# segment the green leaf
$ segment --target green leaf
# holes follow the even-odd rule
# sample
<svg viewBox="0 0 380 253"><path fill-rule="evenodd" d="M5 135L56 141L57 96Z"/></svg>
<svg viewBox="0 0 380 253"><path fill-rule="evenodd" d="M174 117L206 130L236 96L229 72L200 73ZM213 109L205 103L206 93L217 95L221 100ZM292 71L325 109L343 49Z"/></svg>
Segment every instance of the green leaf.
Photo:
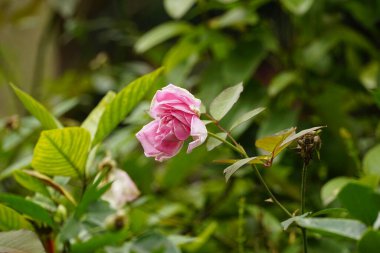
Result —
<svg viewBox="0 0 380 253"><path fill-rule="evenodd" d="M255 142L256 147L268 152L269 152L271 157L268 165L270 165L275 157L291 143L285 144L287 145L282 145L285 139L286 139L290 136L294 135L295 131L296 128L292 127L292 128L285 130L279 132L273 135L264 137L259 139Z"/></svg>
<svg viewBox="0 0 380 253"><path fill-rule="evenodd" d="M242 7L237 7L232 9L231 9L222 15L215 18L209 21L209 26L212 28L222 28L231 26L246 25L252 25L257 23L259 19L257 14L252 12L246 8Z"/></svg>
<svg viewBox="0 0 380 253"><path fill-rule="evenodd" d="M34 232L26 230L16 230L18 231L0 232L0 252L9 253L45 253L44 248L38 237Z"/></svg>
<svg viewBox="0 0 380 253"><path fill-rule="evenodd" d="M293 222L300 226L317 232L336 235L356 240L359 240L365 231L367 227L362 223L360 221L348 219L324 218L306 218L302 216L297 216L289 219L283 222L282 223L283 227L286 228Z"/></svg>
<svg viewBox="0 0 380 253"><path fill-rule="evenodd" d="M196 1L197 0L164 0L164 6L166 11L169 15L170 16L175 19L179 19L185 15L189 9L193 6Z"/></svg>
<svg viewBox="0 0 380 253"><path fill-rule="evenodd" d="M329 181L322 187L321 192L321 197L322 201L325 206L329 204L336 199L336 198L343 187L349 183L355 181L351 178L343 177L339 177L333 179Z"/></svg>
<svg viewBox="0 0 380 253"><path fill-rule="evenodd" d="M90 146L90 135L88 131L82 128L76 127L70 127L62 129L43 131L36 145L32 162L32 167L36 170L42 173L55 176L56 175L83 178L85 171L85 167Z"/></svg>
<svg viewBox="0 0 380 253"><path fill-rule="evenodd" d="M135 51L138 53L143 53L148 50L161 43L169 39L184 33L191 31L192 26L185 22L174 21L176 22L170 22L164 23L154 28L146 33L136 42L135 47Z"/></svg>
<svg viewBox="0 0 380 253"><path fill-rule="evenodd" d="M316 126L318 127L314 127L307 129L301 131L296 134L289 135L281 144L281 146L289 145L292 142L297 139L305 135L314 131L316 131L322 128L324 128L327 126Z"/></svg>
<svg viewBox="0 0 380 253"><path fill-rule="evenodd" d="M380 145L376 145L376 146L372 148L365 154L363 162L363 167L364 171L368 174L380 176Z"/></svg>
<svg viewBox="0 0 380 253"><path fill-rule="evenodd" d="M230 131L234 129L236 127L252 118L259 114L266 109L264 107L260 107L245 113L242 115L236 120L235 121L230 128Z"/></svg>
<svg viewBox="0 0 380 253"><path fill-rule="evenodd" d="M112 101L116 95L113 91L109 91L98 104L91 112L82 124L81 127L87 129L88 131L91 135L91 139L93 139L97 130L100 119L105 109Z"/></svg>
<svg viewBox="0 0 380 253"><path fill-rule="evenodd" d="M306 13L311 7L314 1L315 0L281 0L280 2L282 3L284 7L294 14L298 15L302 15Z"/></svg>
<svg viewBox="0 0 380 253"><path fill-rule="evenodd" d="M243 90L243 85L244 84L240 83L236 85L228 88L222 91L212 102L210 106L210 114L217 120L221 120L228 112L237 101L239 99L240 95L240 94Z"/></svg>
<svg viewBox="0 0 380 253"><path fill-rule="evenodd" d="M24 92L12 84L10 84L13 90L25 107L32 115L38 119L44 129L53 129L60 128L62 127L58 120L41 104L29 95Z"/></svg>
<svg viewBox="0 0 380 253"><path fill-rule="evenodd" d="M249 157L251 158L247 158L239 160L233 164L228 167L224 170L226 181L228 181L231 176L240 168L251 161L255 159L257 159L257 157Z"/></svg>
<svg viewBox="0 0 380 253"><path fill-rule="evenodd" d="M0 202L1 202L12 208L18 212L23 214L24 215L28 216L34 220L37 221L45 223L51 227L55 226L54 222L50 214L43 208L39 205L24 198L16 195L2 193L1 195L0 193Z"/></svg>
<svg viewBox="0 0 380 253"><path fill-rule="evenodd" d="M39 180L48 186L52 187L53 189L57 191L68 199L74 206L76 205L76 201L75 200L69 192L63 187L57 183L47 176L36 171L34 171L24 170L25 173Z"/></svg>
<svg viewBox="0 0 380 253"><path fill-rule="evenodd" d="M127 115L137 104L154 85L157 78L163 70L163 67L156 70L137 79L128 85L120 91L106 108L103 113L99 122L98 128L93 141L93 146L98 143L111 133L111 132Z"/></svg>
<svg viewBox="0 0 380 253"><path fill-rule="evenodd" d="M360 240L358 244L358 249L359 253L378 253L380 248L380 231L368 230L363 236Z"/></svg>
<svg viewBox="0 0 380 253"><path fill-rule="evenodd" d="M130 233L129 230L122 230L120 231L112 232L108 232L98 235L96 235L92 237L88 240L84 242L73 244L70 252L75 253L92 253L106 246L119 244L125 241Z"/></svg>
<svg viewBox="0 0 380 253"><path fill-rule="evenodd" d="M131 251L131 252L136 253L160 252L161 253L180 253L181 251L167 238L163 235L157 232L151 232L145 234L141 236L136 240L132 242Z"/></svg>
<svg viewBox="0 0 380 253"><path fill-rule="evenodd" d="M376 219L378 214L380 210L380 194L374 192L374 190L366 186L356 183L349 183L339 192L338 198L341 203L349 212L353 217L358 219L362 221L368 225L372 225Z"/></svg>
<svg viewBox="0 0 380 253"><path fill-rule="evenodd" d="M4 205L0 204L0 230L7 230L24 229L33 230L32 226L24 217L14 210Z"/></svg>
<svg viewBox="0 0 380 253"><path fill-rule="evenodd" d="M297 81L298 77L298 76L297 72L293 71L287 71L283 72L274 77L271 81L268 88L268 95L272 97L276 96L278 94L284 89L291 84Z"/></svg>
<svg viewBox="0 0 380 253"><path fill-rule="evenodd" d="M219 140L215 138L208 138L206 145L207 151L211 151L212 150L221 144L222 144L222 141ZM227 133L222 132L220 133L216 133L216 135L223 139L225 139L227 137Z"/></svg>
<svg viewBox="0 0 380 253"><path fill-rule="evenodd" d="M45 196L50 197L49 191L47 189L44 185L43 183L42 183L37 179L28 174L21 170L13 172L13 176L18 183L27 189L33 192L37 192L40 193Z"/></svg>

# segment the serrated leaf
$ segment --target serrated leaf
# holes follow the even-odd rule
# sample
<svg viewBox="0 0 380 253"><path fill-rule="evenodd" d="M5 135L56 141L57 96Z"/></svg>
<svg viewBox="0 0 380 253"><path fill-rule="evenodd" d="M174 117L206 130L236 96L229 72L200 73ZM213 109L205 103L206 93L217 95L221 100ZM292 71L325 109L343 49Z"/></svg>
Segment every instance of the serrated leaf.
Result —
<svg viewBox="0 0 380 253"><path fill-rule="evenodd" d="M37 204L22 197L15 195L2 193L1 195L0 193L0 202L1 202L12 208L22 214L28 216L34 220L37 221L45 223L51 227L55 226L54 222L50 214L43 208Z"/></svg>
<svg viewBox="0 0 380 253"><path fill-rule="evenodd" d="M237 101L239 99L240 95L243 90L243 85L244 84L240 83L236 85L228 88L222 91L212 102L210 106L210 114L217 120L221 120L228 112Z"/></svg>
<svg viewBox="0 0 380 253"><path fill-rule="evenodd" d="M318 127L314 127L307 129L301 131L296 134L289 135L281 144L281 146L289 145L290 143L306 134L310 133L314 131L316 131L322 128L324 128L327 126L316 126Z"/></svg>
<svg viewBox="0 0 380 253"><path fill-rule="evenodd" d="M35 147L32 163L32 167L39 172L49 175L55 176L57 175L62 176L77 177L81 178L84 177L85 167L90 146L91 138L89 133L86 129L78 127L70 127L68 128L43 131Z"/></svg>
<svg viewBox="0 0 380 253"><path fill-rule="evenodd" d="M128 85L120 91L106 108L103 113L100 119L98 127L93 142L93 146L98 143L111 133L111 132L127 115L137 104L154 85L157 78L163 70L163 67L156 70L137 79Z"/></svg>
<svg viewBox="0 0 380 253"><path fill-rule="evenodd" d="M355 181L351 178L345 177L339 177L333 179L329 181L322 187L321 192L321 197L322 201L325 206L334 201L343 187L349 183Z"/></svg>
<svg viewBox="0 0 380 253"><path fill-rule="evenodd" d="M47 176L36 171L34 171L24 170L23 172L39 180L48 186L52 187L53 189L57 191L64 196L74 205L76 205L76 201L75 200L69 192L63 187L57 183Z"/></svg>
<svg viewBox="0 0 380 253"><path fill-rule="evenodd" d="M169 15L170 16L175 19L178 19L184 16L187 12L194 4L197 1L195 0L164 0L164 7L166 11Z"/></svg>
<svg viewBox="0 0 380 253"><path fill-rule="evenodd" d="M8 231L6 230L24 229L33 230L32 226L24 217L14 210L4 205L0 204L0 230Z"/></svg>
<svg viewBox="0 0 380 253"><path fill-rule="evenodd" d="M222 144L222 141L219 140L215 138L208 138L206 145L207 151L211 151L212 150L221 144ZM227 137L227 133L221 132L223 133L216 133L216 135L223 139L225 139Z"/></svg>
<svg viewBox="0 0 380 253"><path fill-rule="evenodd" d="M174 37L187 32L191 30L192 27L188 23L176 21L174 22L170 22L164 23L154 28L146 33L141 37L139 39L136 43L134 48L137 53L142 53L167 40Z"/></svg>
<svg viewBox="0 0 380 253"><path fill-rule="evenodd" d="M249 162L255 159L257 159L257 157L249 157L251 158L247 158L239 160L225 169L224 172L226 180L227 182L233 174L240 168Z"/></svg>
<svg viewBox="0 0 380 253"><path fill-rule="evenodd" d="M361 223L360 221L349 219L325 218L306 218L302 216L297 216L289 219L281 223L285 230L293 222L300 226L314 231L328 234L332 234L356 240L360 239L364 232L365 232L366 228L365 224Z"/></svg>
<svg viewBox="0 0 380 253"><path fill-rule="evenodd" d="M255 109L245 113L238 118L232 125L230 128L230 131L234 129L236 127L252 118L259 114L267 108L261 107Z"/></svg>
<svg viewBox="0 0 380 253"><path fill-rule="evenodd" d="M26 230L16 230L18 231L0 232L0 252L9 253L45 253L44 248L38 237L34 232Z"/></svg>
<svg viewBox="0 0 380 253"><path fill-rule="evenodd" d="M116 95L113 91L109 91L102 99L94 109L90 113L82 124L81 127L87 129L90 134L91 134L91 139L93 139L97 130L100 119L107 106L109 105Z"/></svg>
<svg viewBox="0 0 380 253"><path fill-rule="evenodd" d="M60 128L62 127L58 120L40 103L33 98L29 95L18 88L15 85L11 84L10 85L17 96L23 104L26 109L35 117L36 117L41 124L43 128L47 130L49 129L53 129Z"/></svg>

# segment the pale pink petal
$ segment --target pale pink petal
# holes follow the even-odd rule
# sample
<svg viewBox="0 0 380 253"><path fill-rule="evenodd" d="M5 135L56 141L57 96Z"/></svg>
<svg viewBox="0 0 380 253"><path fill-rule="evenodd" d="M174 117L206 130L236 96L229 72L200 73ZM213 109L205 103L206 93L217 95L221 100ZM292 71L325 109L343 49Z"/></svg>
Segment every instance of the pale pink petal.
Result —
<svg viewBox="0 0 380 253"><path fill-rule="evenodd" d="M157 155L158 155L159 151L154 147L157 143L157 131L159 127L159 120L156 120L149 123L142 128L136 135L137 138L140 142L144 150L144 152L145 156L149 157L153 157Z"/></svg>
<svg viewBox="0 0 380 253"><path fill-rule="evenodd" d="M193 116L191 124L191 131L190 135L193 137L193 141L189 143L188 150L187 148L187 153L190 153L192 150L200 145L206 140L207 136L207 130L205 125L197 116Z"/></svg>
<svg viewBox="0 0 380 253"><path fill-rule="evenodd" d="M174 119L172 120L173 124L173 130L175 135L178 140L185 140L189 137L190 133L190 127L183 124L179 121L176 119Z"/></svg>
<svg viewBox="0 0 380 253"><path fill-rule="evenodd" d="M120 169L112 169L108 177L107 181L112 183L109 189L102 197L102 199L110 203L111 207L117 209L121 209L125 204L134 200L140 195L140 191L138 189L135 184L126 172Z"/></svg>

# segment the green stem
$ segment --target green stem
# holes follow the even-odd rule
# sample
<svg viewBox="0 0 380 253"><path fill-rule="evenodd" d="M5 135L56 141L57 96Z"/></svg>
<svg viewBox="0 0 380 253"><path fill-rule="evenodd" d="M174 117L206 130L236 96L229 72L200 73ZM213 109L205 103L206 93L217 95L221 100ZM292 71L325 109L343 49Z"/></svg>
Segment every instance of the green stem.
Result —
<svg viewBox="0 0 380 253"><path fill-rule="evenodd" d="M257 175L257 176L269 195L273 202L279 206L289 217L293 217L292 215L281 203L274 195L266 183L260 172L256 166L255 165L251 165ZM215 134L211 132L208 132L209 135L214 138L224 143L232 149L239 153L240 154L245 158L247 158L249 157L243 148L237 148L242 146L239 145L238 147L235 146L231 143Z"/></svg>
<svg viewBox="0 0 380 253"><path fill-rule="evenodd" d="M255 165L251 165L260 181L265 188L270 197L272 201L280 207L289 217L293 217L293 215L288 211L286 207L284 207L281 203L274 195L266 183L260 172L256 166Z"/></svg>
<svg viewBox="0 0 380 253"><path fill-rule="evenodd" d="M306 194L307 176L307 166L305 162L303 165L302 173L301 186L301 214L304 214L305 212L305 198ZM301 228L303 240L303 243L304 253L307 253L307 233L305 228Z"/></svg>
<svg viewBox="0 0 380 253"><path fill-rule="evenodd" d="M214 138L222 142L240 154L242 154L242 150L241 150L228 141L211 132L208 132L208 136L209 135Z"/></svg>

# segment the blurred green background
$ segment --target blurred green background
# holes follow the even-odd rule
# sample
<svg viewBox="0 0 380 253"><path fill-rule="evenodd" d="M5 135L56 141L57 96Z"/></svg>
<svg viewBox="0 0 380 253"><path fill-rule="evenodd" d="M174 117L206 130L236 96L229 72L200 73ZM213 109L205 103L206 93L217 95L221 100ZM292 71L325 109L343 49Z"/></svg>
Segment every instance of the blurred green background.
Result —
<svg viewBox="0 0 380 253"><path fill-rule="evenodd" d="M324 208L320 195L320 188L329 180L337 176L360 177L364 168L363 159L367 151L380 142L380 0L351 1L347 0L161 0L0 0L0 112L4 129L11 115L20 115L20 129L4 137L0 165L3 171L21 158L31 154L40 130L27 120L26 114L6 83L13 82L59 115L66 125L78 125L108 90L119 90L135 78L163 65L166 70L165 76L158 85L172 83L190 90L207 106L218 93L225 88L243 81L244 91L239 101L221 124L227 127L240 115L258 106L267 107L266 111L257 118L235 129L232 133L251 155L257 154L254 143L257 138L294 126L301 129L319 125L327 125L322 134L321 160L315 159L311 165L308 189L307 209L318 210ZM150 95L105 143L103 152L110 151L120 167L128 172L142 192L142 197L129 214L131 231L137 235L145 231L158 230L165 234L203 235L204 241L192 247L184 248L184 252L238 252L239 248L251 252L299 252L300 246L297 231L283 232L279 224L285 218L278 208L265 201L268 196L250 171L244 169L227 185L222 174L225 166L212 163L214 159L233 158L237 156L222 146L206 153L206 147L199 148L189 155L182 153L165 163L158 163L144 157L134 135L149 119L146 111L149 106ZM292 211L298 208L302 161L289 149L272 167L263 169L266 180L277 195ZM312 235L310 246L313 252L351 252L355 243L348 241L336 241ZM16 183L7 177L1 187L6 191L18 191ZM365 180L378 184L378 178L369 177Z"/></svg>

